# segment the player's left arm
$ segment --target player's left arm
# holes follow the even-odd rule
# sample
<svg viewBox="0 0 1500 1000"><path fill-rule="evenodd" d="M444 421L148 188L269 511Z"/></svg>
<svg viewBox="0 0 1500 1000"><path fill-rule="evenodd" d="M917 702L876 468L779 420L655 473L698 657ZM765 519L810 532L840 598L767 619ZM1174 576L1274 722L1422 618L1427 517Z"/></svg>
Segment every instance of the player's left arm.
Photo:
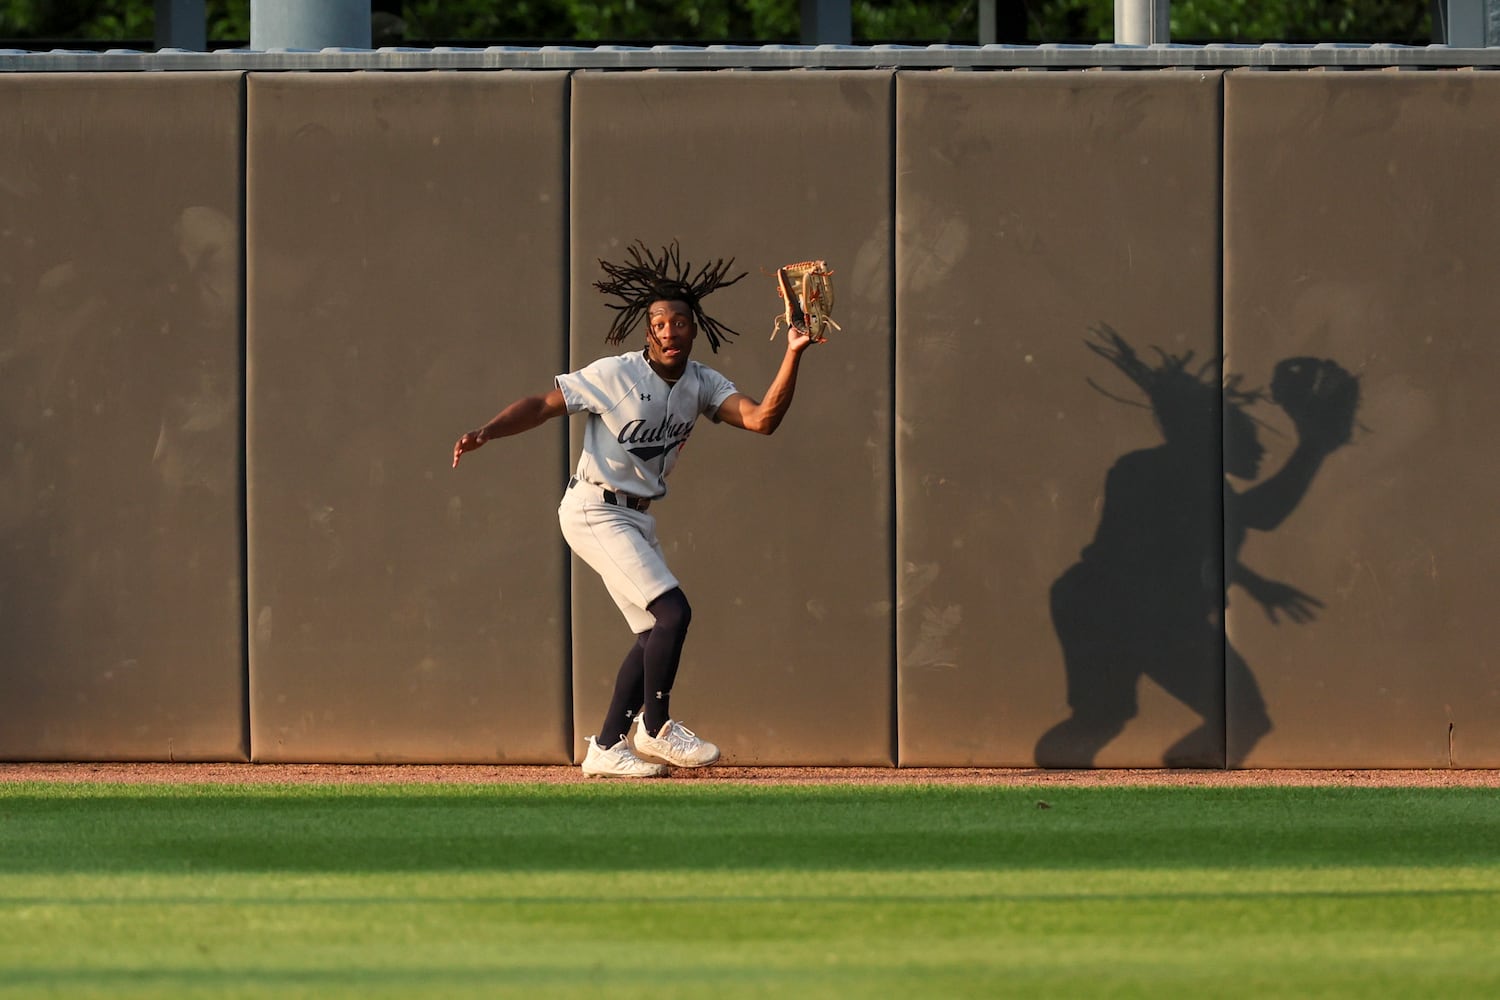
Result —
<svg viewBox="0 0 1500 1000"><path fill-rule="evenodd" d="M757 433L768 435L776 430L790 407L794 394L802 353L814 342L805 331L795 328L789 331L787 349L780 366L762 400L738 392L728 397L720 406L716 415L719 420L732 426Z"/></svg>

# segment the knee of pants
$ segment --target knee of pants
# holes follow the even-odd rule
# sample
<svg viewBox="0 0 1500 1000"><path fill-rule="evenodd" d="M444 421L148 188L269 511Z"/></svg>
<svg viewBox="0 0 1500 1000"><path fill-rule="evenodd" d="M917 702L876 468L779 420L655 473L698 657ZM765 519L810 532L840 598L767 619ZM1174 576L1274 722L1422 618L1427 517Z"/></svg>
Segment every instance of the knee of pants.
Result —
<svg viewBox="0 0 1500 1000"><path fill-rule="evenodd" d="M680 588L674 588L651 602L646 609L656 617L656 627L679 633L685 633L691 621L692 613L691 607Z"/></svg>

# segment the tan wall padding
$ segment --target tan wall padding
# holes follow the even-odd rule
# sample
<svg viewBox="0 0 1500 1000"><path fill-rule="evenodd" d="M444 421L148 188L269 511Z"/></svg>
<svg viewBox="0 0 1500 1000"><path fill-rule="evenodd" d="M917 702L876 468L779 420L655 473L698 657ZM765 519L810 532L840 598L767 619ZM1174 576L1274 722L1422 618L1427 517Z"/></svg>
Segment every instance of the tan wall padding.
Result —
<svg viewBox="0 0 1500 1000"><path fill-rule="evenodd" d="M762 397L784 353L784 340L767 341L779 306L769 270L780 264L818 256L834 267L841 334L807 352L792 409L780 430L768 439L704 421L695 431L673 477L670 496L653 509L668 560L694 608L693 624L672 700L673 714L723 748L726 762L888 764L893 762L891 552L891 73L818 73L578 74L574 77L572 223L573 367L614 351L602 341L611 315L590 283L599 277L598 258L618 258L633 238L658 246L676 238L692 263L733 256L750 276L707 299L708 313L742 333L715 356L701 334L692 357L719 369L755 398ZM595 575L580 563L574 570L576 748L598 728L631 634ZM573 418L575 451L582 418Z"/></svg>
<svg viewBox="0 0 1500 1000"><path fill-rule="evenodd" d="M1500 423L1500 341L1495 337L1493 275L1500 253L1494 206L1500 203L1500 78L1484 73L1234 74L1226 79L1225 330L1229 365L1249 385L1268 387L1279 363L1296 358L1330 359L1359 378L1361 405L1352 442L1322 459L1305 490L1275 476L1303 440L1286 411L1269 400L1248 409L1263 422L1257 446L1265 451L1258 483L1282 494L1291 514L1274 530L1248 530L1241 559L1252 572L1317 599L1316 620L1298 625L1282 609L1275 624L1247 590L1232 591L1228 617L1231 645L1250 666L1273 729L1247 758L1254 766L1500 766L1500 623L1491 601L1492 545L1500 496L1495 440ZM1230 693L1232 733L1255 719L1256 689ZM1329 423L1307 417L1308 443ZM1244 440L1237 451L1253 454L1257 443Z"/></svg>
<svg viewBox="0 0 1500 1000"><path fill-rule="evenodd" d="M246 757L241 549L240 170L242 79L238 74L0 75L0 452L0 634L5 636L4 668L0 670L0 756L12 759L241 760Z"/></svg>
<svg viewBox="0 0 1500 1000"><path fill-rule="evenodd" d="M900 760L903 765L1028 765L1041 755L1049 765L1159 766L1167 758L1212 765L1222 761L1222 671L1217 628L1206 619L1218 546L1216 420L1211 404L1187 447L1166 449L1141 391L1111 363L1088 349L1092 327L1108 323L1148 360L1156 350L1211 359L1217 348L1220 78L1216 73L900 74L897 84L897 438ZM1079 697L1070 714L1065 646ZM1088 566L1070 570L1093 542Z"/></svg>
<svg viewBox="0 0 1500 1000"><path fill-rule="evenodd" d="M0 759L563 763L580 758L632 636L595 575L567 554L554 512L581 443L581 417L490 444L450 469L455 438L601 355L611 314L592 284L633 239L680 245L694 265L730 255L750 275L705 304L740 335L715 356L701 336L694 355L760 397L783 357L772 268L816 256L834 267L840 333L808 353L790 416L769 440L703 421L655 513L667 556L695 609L673 711L741 765L1500 767L1500 692L1485 559L1500 495L1491 442L1500 423L1500 342L1485 329L1499 260L1500 78L1477 72L905 72L884 71L0 74L0 633ZM1305 375L1326 358L1356 377L1361 403L1348 445L1315 454L1319 422L1269 392L1277 369ZM1227 352L1232 408L1220 411L1219 350Z"/></svg>
<svg viewBox="0 0 1500 1000"><path fill-rule="evenodd" d="M569 758L565 552L546 518L564 467L564 427L494 443L450 469L453 441L519 395L545 390L565 356L566 74L254 74L249 82L249 526L251 743L257 760L559 762Z"/></svg>

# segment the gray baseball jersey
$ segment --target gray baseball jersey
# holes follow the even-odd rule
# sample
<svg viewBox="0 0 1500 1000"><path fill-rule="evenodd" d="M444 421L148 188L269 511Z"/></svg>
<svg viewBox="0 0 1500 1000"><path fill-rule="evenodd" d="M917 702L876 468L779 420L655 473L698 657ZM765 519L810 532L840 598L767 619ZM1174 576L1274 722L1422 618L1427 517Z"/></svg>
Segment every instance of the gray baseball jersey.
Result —
<svg viewBox="0 0 1500 1000"><path fill-rule="evenodd" d="M654 372L643 350L601 359L575 372L557 376L555 382L563 394L569 413L590 412L576 474L577 479L635 497L657 500L667 495L666 481L700 414L716 420L719 406L738 390L727 377L691 359L681 377L670 385Z"/></svg>

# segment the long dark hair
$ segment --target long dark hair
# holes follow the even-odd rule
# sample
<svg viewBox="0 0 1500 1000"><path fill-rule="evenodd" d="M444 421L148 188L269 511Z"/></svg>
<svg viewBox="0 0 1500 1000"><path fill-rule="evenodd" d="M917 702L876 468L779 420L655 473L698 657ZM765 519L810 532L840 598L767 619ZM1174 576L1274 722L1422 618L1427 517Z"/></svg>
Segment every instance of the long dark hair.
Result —
<svg viewBox="0 0 1500 1000"><path fill-rule="evenodd" d="M688 306L698 327L702 329L714 353L722 341L738 333L704 313L700 301L715 290L734 284L749 273L745 271L731 279L725 279L735 259L715 261L693 272L693 266L682 262L678 243L675 239L656 255L639 239L627 248L629 260L624 263L599 262L608 278L594 283L599 291L618 300L608 306L617 312L606 339L609 344L620 344L631 334L652 303L658 301L682 301Z"/></svg>
<svg viewBox="0 0 1500 1000"><path fill-rule="evenodd" d="M1114 395L1088 379L1090 386L1112 399L1131 405L1150 408L1164 436L1171 442L1183 441L1196 434L1216 431L1221 406L1228 412L1239 411L1256 425L1265 426L1247 412L1247 408L1267 396L1263 390L1242 388L1242 376L1236 375L1221 379L1222 359L1214 356L1194 366L1194 351L1178 355L1153 348L1157 356L1155 364L1142 359L1128 342L1106 323L1090 329L1097 340L1084 342L1090 350L1109 361L1132 381L1146 396L1148 403L1143 404Z"/></svg>

